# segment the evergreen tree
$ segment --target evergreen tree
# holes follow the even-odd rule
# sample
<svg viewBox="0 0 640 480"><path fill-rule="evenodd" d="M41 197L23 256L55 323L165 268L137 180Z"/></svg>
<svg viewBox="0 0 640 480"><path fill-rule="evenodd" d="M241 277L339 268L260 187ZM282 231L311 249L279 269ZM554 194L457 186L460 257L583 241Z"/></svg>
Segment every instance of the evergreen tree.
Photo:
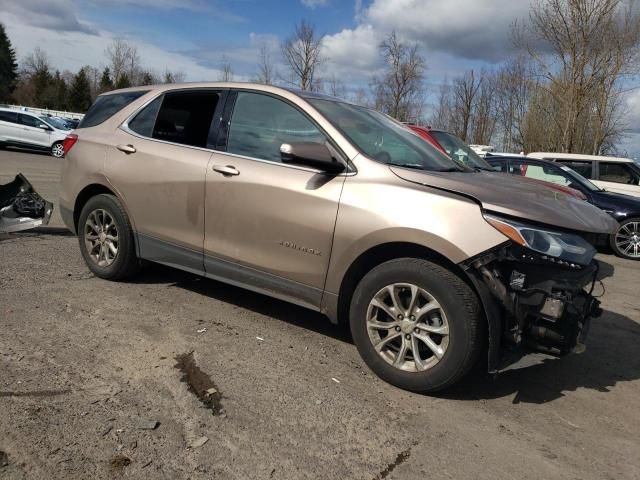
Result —
<svg viewBox="0 0 640 480"><path fill-rule="evenodd" d="M64 111L69 109L68 101L68 88L64 78L62 78L59 71L56 71L53 81L55 93L55 100L54 109Z"/></svg>
<svg viewBox="0 0 640 480"><path fill-rule="evenodd" d="M144 72L142 76L141 85L151 85L155 82L154 81L153 77L150 72Z"/></svg>
<svg viewBox="0 0 640 480"><path fill-rule="evenodd" d="M49 70L46 67L32 74L31 81L34 88L34 95L33 100L34 106L41 108L53 108L55 100L55 95L54 91L53 78Z"/></svg>
<svg viewBox="0 0 640 480"><path fill-rule="evenodd" d="M116 90L117 89L127 88L131 86L131 82L127 74L123 73L118 80L115 86Z"/></svg>
<svg viewBox="0 0 640 480"><path fill-rule="evenodd" d="M83 113L88 110L92 103L91 96L91 90L90 83L84 68L81 68L71 84L69 91L69 106L72 111Z"/></svg>
<svg viewBox="0 0 640 480"><path fill-rule="evenodd" d="M111 73L109 67L106 67L103 72L102 75L99 86L99 92L102 93L113 90L114 86L111 77Z"/></svg>
<svg viewBox="0 0 640 480"><path fill-rule="evenodd" d="M0 102L9 102L16 86L17 74L17 65L15 52L12 47L9 39L5 31L3 24L0 23Z"/></svg>

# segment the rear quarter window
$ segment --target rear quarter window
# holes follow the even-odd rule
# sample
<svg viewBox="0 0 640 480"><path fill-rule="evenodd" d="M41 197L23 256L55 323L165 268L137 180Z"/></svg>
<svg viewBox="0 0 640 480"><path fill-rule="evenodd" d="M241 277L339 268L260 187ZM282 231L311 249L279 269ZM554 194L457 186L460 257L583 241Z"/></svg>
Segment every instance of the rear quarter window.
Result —
<svg viewBox="0 0 640 480"><path fill-rule="evenodd" d="M130 104L137 99L148 93L148 89L143 91L135 91L102 95L98 97L94 103L89 109L78 126L78 129L91 127L99 125Z"/></svg>
<svg viewBox="0 0 640 480"><path fill-rule="evenodd" d="M3 121L11 123L18 123L18 117L17 113L4 111L0 111L0 121Z"/></svg>

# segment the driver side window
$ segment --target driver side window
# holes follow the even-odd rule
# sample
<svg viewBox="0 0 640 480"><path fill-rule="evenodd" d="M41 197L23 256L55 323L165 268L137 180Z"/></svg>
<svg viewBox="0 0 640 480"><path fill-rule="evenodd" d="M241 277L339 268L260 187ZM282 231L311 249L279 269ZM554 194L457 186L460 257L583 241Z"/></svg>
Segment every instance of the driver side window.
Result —
<svg viewBox="0 0 640 480"><path fill-rule="evenodd" d="M43 122L29 115L20 114L20 120L23 125L31 127L37 127L41 124L43 124Z"/></svg>
<svg viewBox="0 0 640 480"><path fill-rule="evenodd" d="M228 137L227 152L252 158L277 162L281 161L280 146L285 143L310 142L325 143L325 136L307 117L291 105L283 101L268 95L246 92L239 92L236 100L231 119Z"/></svg>

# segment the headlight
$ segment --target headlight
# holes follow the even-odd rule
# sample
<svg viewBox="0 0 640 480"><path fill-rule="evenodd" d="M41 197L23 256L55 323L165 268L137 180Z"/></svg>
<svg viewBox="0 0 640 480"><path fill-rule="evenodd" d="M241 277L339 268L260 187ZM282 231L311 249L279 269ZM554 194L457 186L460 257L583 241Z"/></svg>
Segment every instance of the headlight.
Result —
<svg viewBox="0 0 640 480"><path fill-rule="evenodd" d="M568 233L550 231L489 215L484 215L485 220L503 234L519 245L544 255L580 265L589 265L596 252L595 248L580 236Z"/></svg>

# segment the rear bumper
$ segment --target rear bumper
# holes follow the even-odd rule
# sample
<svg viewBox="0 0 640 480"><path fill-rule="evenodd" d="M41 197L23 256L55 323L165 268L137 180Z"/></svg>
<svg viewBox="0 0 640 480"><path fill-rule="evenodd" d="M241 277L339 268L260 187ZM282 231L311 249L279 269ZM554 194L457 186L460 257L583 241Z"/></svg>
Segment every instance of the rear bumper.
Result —
<svg viewBox="0 0 640 480"><path fill-rule="evenodd" d="M74 219L73 210L66 207L61 203L59 203L59 212L62 219L65 225L72 233L76 234L75 224Z"/></svg>

